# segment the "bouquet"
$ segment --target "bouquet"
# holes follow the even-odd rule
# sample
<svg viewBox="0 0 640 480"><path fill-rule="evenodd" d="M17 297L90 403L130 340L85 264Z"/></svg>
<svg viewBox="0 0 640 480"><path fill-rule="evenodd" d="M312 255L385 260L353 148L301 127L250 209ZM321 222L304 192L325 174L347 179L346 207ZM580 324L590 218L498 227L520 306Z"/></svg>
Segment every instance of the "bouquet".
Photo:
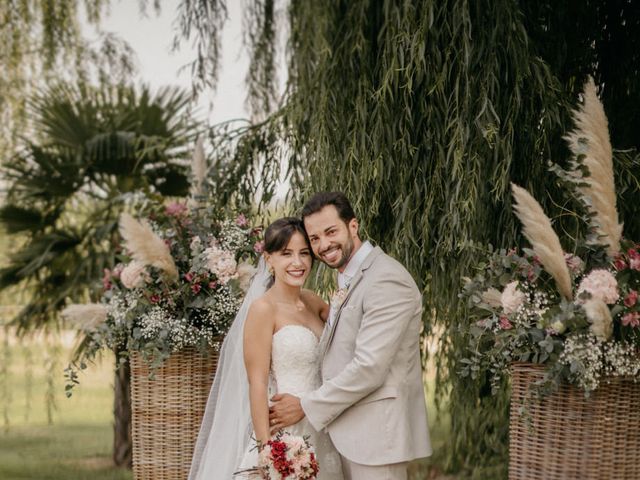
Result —
<svg viewBox="0 0 640 480"><path fill-rule="evenodd" d="M614 375L640 379L640 245L623 237L617 214L611 147L609 143L606 118L591 80L586 86L583 108L575 114L577 129L566 138L575 156L568 171L552 167L578 202L578 208L584 212L589 234L569 251L563 249L550 221L536 200L522 188L513 185L514 209L524 228L523 233L533 248L491 251L474 277L466 279L461 296L467 303L470 322L465 328L468 340L468 351L460 361L459 374L474 378L488 374L495 392L512 362L531 362L547 366L545 376L538 386L542 394L552 392L563 380L578 385L588 395L606 378Z"/></svg>
<svg viewBox="0 0 640 480"><path fill-rule="evenodd" d="M254 272L255 259L262 250L261 229L252 227L244 213L231 214L209 207L178 202L163 203L162 199L142 196L136 206L142 218L136 218L126 213L121 216L119 226L122 243L119 263L104 272L102 297L99 303L86 305L71 305L62 314L88 333L78 362L81 368L105 346L125 355L132 351L140 352L154 369L174 352L193 347L204 353L209 347L218 347L221 336L225 335L241 303L244 293ZM73 367L67 370L67 377L73 376Z"/></svg>
<svg viewBox="0 0 640 480"><path fill-rule="evenodd" d="M255 474L269 480L294 479L299 480L316 479L319 469L313 448L309 443L306 437L295 436L285 431L280 431L260 449L258 466L237 472L233 475L250 474Z"/></svg>

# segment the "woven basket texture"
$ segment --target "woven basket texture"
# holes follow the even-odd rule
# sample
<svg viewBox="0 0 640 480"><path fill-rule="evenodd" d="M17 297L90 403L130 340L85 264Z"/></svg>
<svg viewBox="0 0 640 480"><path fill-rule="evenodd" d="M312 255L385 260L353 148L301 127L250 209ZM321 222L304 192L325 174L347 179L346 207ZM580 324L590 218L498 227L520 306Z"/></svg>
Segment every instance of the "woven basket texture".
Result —
<svg viewBox="0 0 640 480"><path fill-rule="evenodd" d="M207 356L199 354L194 350L188 349L174 354L159 368L155 372L153 379L150 379L150 368L138 353L133 352L131 356L131 392L132 414L133 467L135 480L185 480L188 476L195 444L218 361L218 353L213 351Z"/></svg>
<svg viewBox="0 0 640 480"><path fill-rule="evenodd" d="M640 480L640 384L626 378L614 377L603 383L587 399L581 389L564 383L558 391L540 400L527 400L533 383L542 378L545 368L539 365L517 363L512 366L512 392L510 422L510 441L509 480L516 480L608 480ZM519 410L521 406L526 407L524 416Z"/></svg>

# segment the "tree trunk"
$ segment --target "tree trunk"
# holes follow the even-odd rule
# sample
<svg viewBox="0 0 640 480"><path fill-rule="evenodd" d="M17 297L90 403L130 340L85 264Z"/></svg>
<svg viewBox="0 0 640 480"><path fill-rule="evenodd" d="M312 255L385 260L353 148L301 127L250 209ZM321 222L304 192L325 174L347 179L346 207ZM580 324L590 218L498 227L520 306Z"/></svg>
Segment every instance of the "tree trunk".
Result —
<svg viewBox="0 0 640 480"><path fill-rule="evenodd" d="M114 390L114 431L113 458L115 465L122 467L132 468L132 449L131 426L131 401L130 378L130 365L128 359L124 363L120 363L115 373ZM116 352L116 361L118 362L119 352Z"/></svg>

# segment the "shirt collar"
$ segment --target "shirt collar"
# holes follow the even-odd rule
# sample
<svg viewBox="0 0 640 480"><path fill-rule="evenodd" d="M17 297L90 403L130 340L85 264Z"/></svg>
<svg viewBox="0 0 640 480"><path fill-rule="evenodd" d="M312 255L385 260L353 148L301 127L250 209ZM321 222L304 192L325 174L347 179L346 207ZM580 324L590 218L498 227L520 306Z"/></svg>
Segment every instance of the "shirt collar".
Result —
<svg viewBox="0 0 640 480"><path fill-rule="evenodd" d="M369 254L373 251L374 247L369 241L365 241L350 260L343 273L338 273L338 284L339 288L344 288L357 273L363 262Z"/></svg>

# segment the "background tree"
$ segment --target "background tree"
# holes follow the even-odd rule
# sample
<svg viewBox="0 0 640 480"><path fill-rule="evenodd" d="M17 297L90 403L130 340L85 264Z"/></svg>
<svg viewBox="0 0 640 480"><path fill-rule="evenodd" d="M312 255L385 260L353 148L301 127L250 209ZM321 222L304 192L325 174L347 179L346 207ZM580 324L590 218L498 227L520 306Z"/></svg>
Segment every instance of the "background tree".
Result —
<svg viewBox="0 0 640 480"><path fill-rule="evenodd" d="M617 182L626 236L639 238L634 209L640 199L638 139L634 120L640 110L638 38L639 6L630 0L605 1L535 2L496 0L469 2L463 0L354 2L330 0L309 3L294 0L287 3L288 41L288 84L281 108L268 119L277 142L287 144L279 160L288 165L296 201L301 202L312 190L341 189L353 200L365 232L409 268L425 292L425 334L441 334L438 380L440 398L450 398L452 438L448 444L446 465L476 478L499 478L506 475L508 403L507 384L502 395L491 397L486 379L475 383L458 377L456 359L466 343L456 327L465 317L457 296L461 277L468 274L482 244L504 247L522 243L510 206L509 181L523 185L539 199L566 236L575 235L581 225L567 212L554 177L547 169L549 160L563 164L569 156L561 136L570 128L569 113L588 73L600 86L615 146L631 150L616 153ZM255 1L246 13L251 34L246 35L253 72L273 72L276 18L273 0ZM273 76L248 75L249 102L266 112L274 104L261 101L261 94L272 91ZM184 3L181 16L188 21L205 3L216 20L206 24L215 30L223 1ZM208 30L205 42L216 43L217 37Z"/></svg>
<svg viewBox="0 0 640 480"><path fill-rule="evenodd" d="M41 328L58 326L58 311L68 303L95 300L100 294L103 268L114 266L118 216L136 191L151 190L170 196L188 194L188 160L198 130L189 112L189 94L178 89L166 88L153 95L146 86L139 89L121 85L98 88L83 84L75 85L61 84L47 89L35 97L29 105L34 130L22 139L23 147L1 170L7 186L7 200L0 210L0 221L7 233L20 235L24 243L9 255L9 264L0 271L0 289L18 286L27 293L26 304L13 321L21 333ZM114 459L118 465L131 464L128 364L124 363L116 373Z"/></svg>

